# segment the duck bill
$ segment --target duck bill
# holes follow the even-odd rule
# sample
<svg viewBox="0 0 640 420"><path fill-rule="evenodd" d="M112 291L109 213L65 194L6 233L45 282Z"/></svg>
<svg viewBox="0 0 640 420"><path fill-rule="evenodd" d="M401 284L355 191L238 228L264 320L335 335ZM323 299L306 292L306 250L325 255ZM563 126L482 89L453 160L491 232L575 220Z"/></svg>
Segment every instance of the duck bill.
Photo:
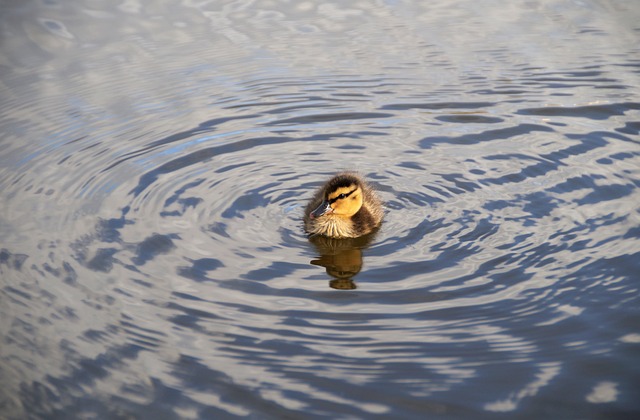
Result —
<svg viewBox="0 0 640 420"><path fill-rule="evenodd" d="M317 208L310 213L310 218L317 218L322 216L326 214L329 214L333 212L333 210L331 207L329 202L325 201L323 201Z"/></svg>

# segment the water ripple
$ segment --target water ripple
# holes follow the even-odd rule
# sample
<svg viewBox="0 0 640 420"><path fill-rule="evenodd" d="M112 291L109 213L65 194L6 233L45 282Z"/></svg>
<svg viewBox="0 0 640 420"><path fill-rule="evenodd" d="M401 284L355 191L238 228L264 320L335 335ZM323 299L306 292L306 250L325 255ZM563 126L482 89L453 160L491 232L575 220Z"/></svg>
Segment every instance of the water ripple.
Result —
<svg viewBox="0 0 640 420"><path fill-rule="evenodd" d="M516 113L526 115L568 117L574 117L587 118L597 120L605 120L614 116L622 115L631 110L640 110L640 103L618 103L620 104L593 105L574 107L557 107L527 108L521 109Z"/></svg>
<svg viewBox="0 0 640 420"><path fill-rule="evenodd" d="M485 417L507 412L519 418L613 416L636 412L638 286L640 246L640 160L636 37L626 29L623 13L594 4L570 5L543 1L539 8L494 8L490 25L481 22L487 5L450 8L450 4L297 4L286 10L263 2L106 5L45 4L6 8L1 77L0 248L1 408L8 418L41 417L326 417ZM380 193L385 203L385 223L374 234L351 241L306 236L302 226L303 209L315 190L336 170L357 169ZM533 43L524 34L547 33Z"/></svg>

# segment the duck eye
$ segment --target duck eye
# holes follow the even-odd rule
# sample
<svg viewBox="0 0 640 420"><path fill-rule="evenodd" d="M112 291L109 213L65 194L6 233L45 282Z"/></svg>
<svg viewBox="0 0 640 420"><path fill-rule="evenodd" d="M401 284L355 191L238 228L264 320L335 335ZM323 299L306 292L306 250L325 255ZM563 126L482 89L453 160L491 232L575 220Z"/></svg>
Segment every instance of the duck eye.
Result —
<svg viewBox="0 0 640 420"><path fill-rule="evenodd" d="M345 193L341 194L337 197L340 199L343 199L347 196L344 194Z"/></svg>

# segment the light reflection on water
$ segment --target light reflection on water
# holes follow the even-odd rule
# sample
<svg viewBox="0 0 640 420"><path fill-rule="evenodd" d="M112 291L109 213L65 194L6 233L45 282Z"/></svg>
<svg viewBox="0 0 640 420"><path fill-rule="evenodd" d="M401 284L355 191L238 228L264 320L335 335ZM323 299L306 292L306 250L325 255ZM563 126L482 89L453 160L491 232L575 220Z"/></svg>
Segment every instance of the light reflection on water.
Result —
<svg viewBox="0 0 640 420"><path fill-rule="evenodd" d="M270 4L106 4L51 1L2 6L0 192L0 328L2 332L0 408L8 418L96 416L105 417L336 417L490 416L501 412L528 418L607 417L637 413L638 343L639 165L638 7L617 2L540 2L498 7L470 2L300 4L274 9ZM386 204L385 224L374 236L355 241L309 240L301 229L302 210L313 192L332 172L356 168L376 186Z"/></svg>

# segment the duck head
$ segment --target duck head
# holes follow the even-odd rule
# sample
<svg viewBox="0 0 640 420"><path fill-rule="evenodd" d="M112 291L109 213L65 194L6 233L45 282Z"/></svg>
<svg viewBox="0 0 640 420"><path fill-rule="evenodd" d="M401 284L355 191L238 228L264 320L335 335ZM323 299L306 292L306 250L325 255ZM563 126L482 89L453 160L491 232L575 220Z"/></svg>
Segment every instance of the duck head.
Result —
<svg viewBox="0 0 640 420"><path fill-rule="evenodd" d="M356 214L362 206L363 202L363 192L359 180L352 176L344 175L335 178L327 185L324 194L323 202L314 210L310 214L310 218L318 218L327 215L333 215L348 218Z"/></svg>

